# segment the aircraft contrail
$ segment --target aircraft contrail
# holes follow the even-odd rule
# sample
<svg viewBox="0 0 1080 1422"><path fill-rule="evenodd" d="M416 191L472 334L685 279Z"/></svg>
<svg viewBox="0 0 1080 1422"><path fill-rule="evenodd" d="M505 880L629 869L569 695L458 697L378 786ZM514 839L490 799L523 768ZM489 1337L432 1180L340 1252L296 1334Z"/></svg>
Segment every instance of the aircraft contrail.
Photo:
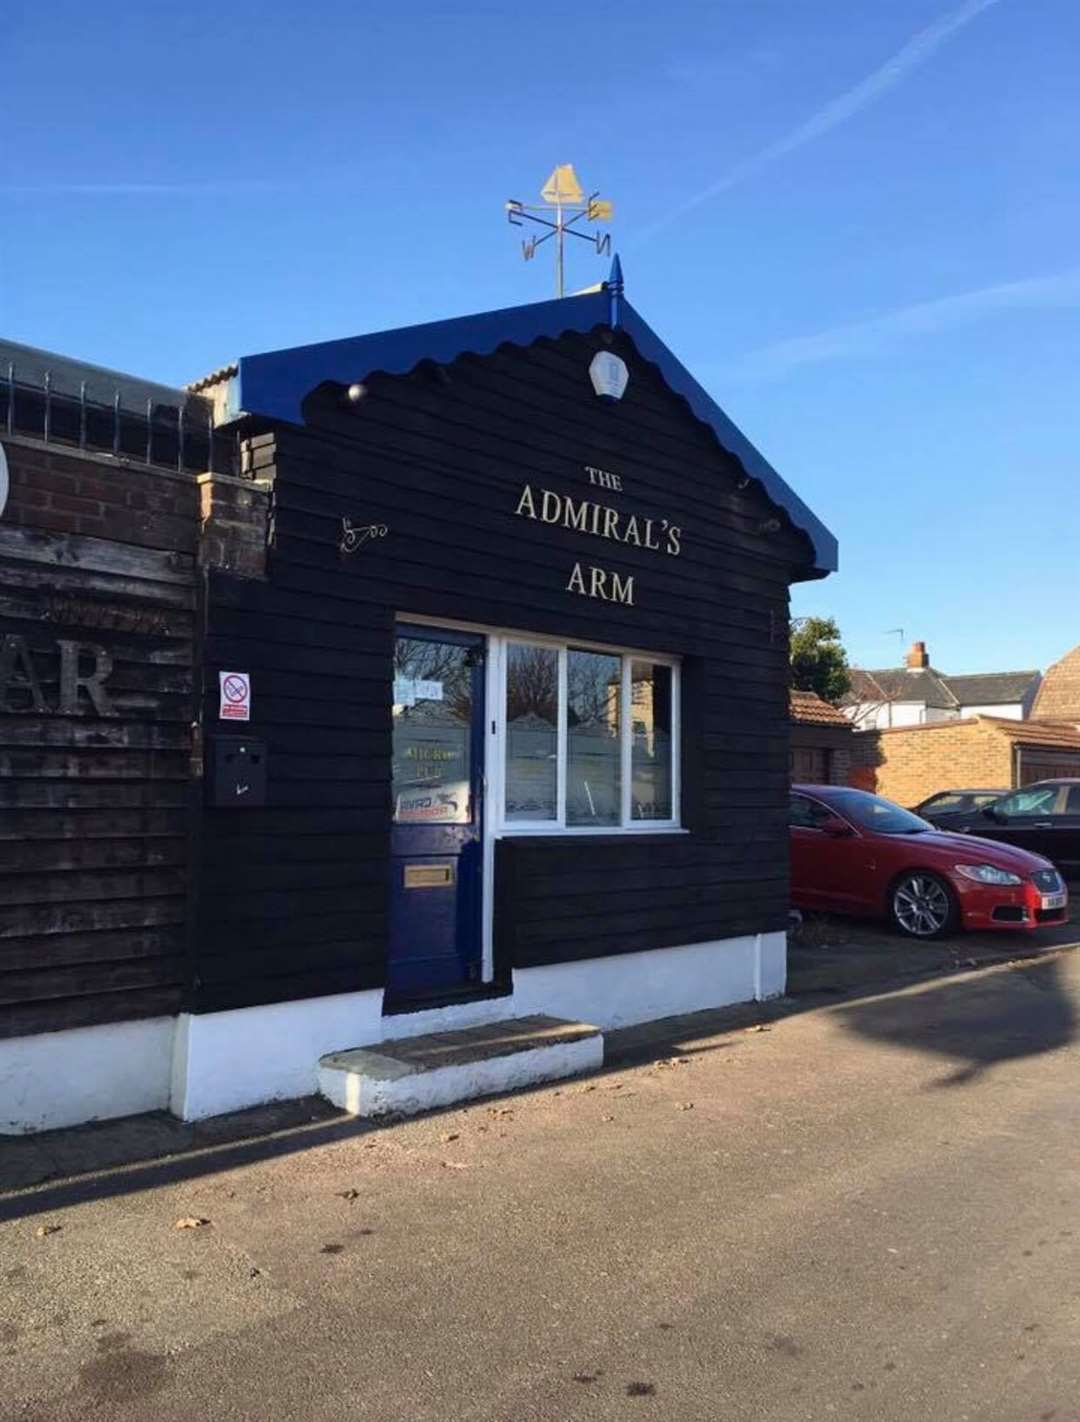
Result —
<svg viewBox="0 0 1080 1422"><path fill-rule="evenodd" d="M733 167L718 180L687 199L643 230L634 245L640 245L698 206L743 181L771 163L824 135L847 121L896 86L911 72L924 63L962 28L999 0L967 0L964 4L944 15L916 34L881 66L855 86L827 104L791 132Z"/></svg>
<svg viewBox="0 0 1080 1422"><path fill-rule="evenodd" d="M802 365L866 356L901 339L927 335L979 321L995 315L1024 310L1056 310L1080 307L1080 266L1049 275L996 284L937 299L911 304L859 321L841 324L809 335L787 339L749 353L737 365L739 374L752 378L776 377Z"/></svg>

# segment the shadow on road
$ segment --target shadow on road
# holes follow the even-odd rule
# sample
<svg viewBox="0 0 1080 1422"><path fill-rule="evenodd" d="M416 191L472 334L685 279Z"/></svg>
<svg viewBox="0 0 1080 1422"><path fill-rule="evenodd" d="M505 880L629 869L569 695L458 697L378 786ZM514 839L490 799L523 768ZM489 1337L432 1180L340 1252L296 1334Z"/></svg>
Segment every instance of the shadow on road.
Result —
<svg viewBox="0 0 1080 1422"><path fill-rule="evenodd" d="M847 941L830 925L827 944L793 946L788 998L690 1014L605 1034L605 1072L670 1057L736 1049L746 1031L760 1031L768 1022L830 1005L851 1032L866 1039L936 1054L954 1066L937 1086L959 1085L1000 1062L1036 1055L1069 1044L1076 1032L1076 1011L1061 978L1071 949L1080 947L1076 920L1068 929L1072 939L1049 949L1053 956L1009 960L1009 954L1045 952L1036 944L996 940L990 945L951 942L916 953L899 941L876 937L864 924L852 928ZM396 1121L365 1122L346 1117L318 1098L304 1098L188 1125L159 1112L34 1136L0 1138L0 1222L198 1178L394 1126ZM896 991L941 974L931 986L916 993ZM976 951L980 966L1000 967L996 972L971 974Z"/></svg>
<svg viewBox="0 0 1080 1422"><path fill-rule="evenodd" d="M926 1052L954 1063L954 1070L935 1084L941 1088L965 1084L998 1063L1034 1056L1068 1045L1076 1035L1076 1009L1062 982L1062 960L1057 957L1011 966L1008 970L948 980L916 994L900 993L857 1002L836 1011L851 1032L868 1040Z"/></svg>

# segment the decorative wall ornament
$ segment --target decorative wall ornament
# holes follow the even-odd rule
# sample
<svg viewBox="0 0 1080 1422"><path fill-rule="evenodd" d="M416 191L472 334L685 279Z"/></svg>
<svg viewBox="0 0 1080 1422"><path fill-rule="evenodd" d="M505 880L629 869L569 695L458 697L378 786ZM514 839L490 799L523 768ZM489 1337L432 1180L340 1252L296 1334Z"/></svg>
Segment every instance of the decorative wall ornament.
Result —
<svg viewBox="0 0 1080 1422"><path fill-rule="evenodd" d="M358 550L362 545L370 540L384 538L389 532L388 524L376 523L363 526L354 526L348 517L342 517L342 534L339 550L342 554L350 554Z"/></svg>
<svg viewBox="0 0 1080 1422"><path fill-rule="evenodd" d="M629 373L627 366L618 356L610 352L597 352L589 366L589 375L596 394L602 399L614 401L621 399L628 385Z"/></svg>

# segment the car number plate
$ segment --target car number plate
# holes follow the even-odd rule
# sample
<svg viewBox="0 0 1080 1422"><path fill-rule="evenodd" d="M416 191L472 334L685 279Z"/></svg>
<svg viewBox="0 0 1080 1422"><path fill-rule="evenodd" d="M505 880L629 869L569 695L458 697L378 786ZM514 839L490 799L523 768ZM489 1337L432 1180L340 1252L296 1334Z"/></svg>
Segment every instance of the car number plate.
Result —
<svg viewBox="0 0 1080 1422"><path fill-rule="evenodd" d="M1043 910L1051 910L1065 907L1066 901L1066 894L1063 892L1042 896L1042 906Z"/></svg>

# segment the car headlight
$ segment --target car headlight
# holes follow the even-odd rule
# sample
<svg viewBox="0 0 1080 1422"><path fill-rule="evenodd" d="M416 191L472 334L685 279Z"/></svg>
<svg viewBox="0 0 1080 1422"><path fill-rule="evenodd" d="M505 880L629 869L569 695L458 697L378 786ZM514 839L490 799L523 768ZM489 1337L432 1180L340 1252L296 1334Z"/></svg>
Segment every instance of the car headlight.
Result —
<svg viewBox="0 0 1080 1422"><path fill-rule="evenodd" d="M1000 885L1019 885L1023 882L1020 876L1012 872L1003 870L988 864L962 864L954 866L955 872L966 878L978 883Z"/></svg>

